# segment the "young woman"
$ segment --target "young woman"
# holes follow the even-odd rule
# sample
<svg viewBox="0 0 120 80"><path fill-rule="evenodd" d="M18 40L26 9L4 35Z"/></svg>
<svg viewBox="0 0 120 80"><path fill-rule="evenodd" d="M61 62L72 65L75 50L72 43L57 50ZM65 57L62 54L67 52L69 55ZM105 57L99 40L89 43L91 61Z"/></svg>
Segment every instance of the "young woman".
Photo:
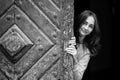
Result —
<svg viewBox="0 0 120 80"><path fill-rule="evenodd" d="M98 24L96 15L92 12L88 10L87 10L83 12L79 15L78 23L77 24L79 25L75 26L74 30L75 36L74 38L73 36L69 42L70 47L69 45L65 50L68 51L66 52L73 55L75 63L74 66L74 70L73 68L75 80L81 80L85 70L86 70L87 66L91 56L96 55L97 52L100 47L99 43L100 39L100 30Z"/></svg>

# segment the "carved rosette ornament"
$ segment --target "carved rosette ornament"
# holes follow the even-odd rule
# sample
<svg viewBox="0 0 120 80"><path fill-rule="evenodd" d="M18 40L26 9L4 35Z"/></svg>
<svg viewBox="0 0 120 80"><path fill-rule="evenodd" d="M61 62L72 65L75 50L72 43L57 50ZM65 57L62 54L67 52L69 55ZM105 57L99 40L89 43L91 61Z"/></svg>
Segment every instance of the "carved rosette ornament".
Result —
<svg viewBox="0 0 120 80"><path fill-rule="evenodd" d="M21 47L21 42L18 37L14 36L11 36L11 37L7 39L6 44L6 48L11 51L11 52L16 51Z"/></svg>
<svg viewBox="0 0 120 80"><path fill-rule="evenodd" d="M13 59L18 55L20 55L24 53L22 51L26 49L28 47L32 47L33 43L29 40L31 39L27 39L29 38L21 31L17 25L13 25L0 39L0 46L2 47L1 51L6 55L8 56L5 56L12 59L12 61L16 61Z"/></svg>
<svg viewBox="0 0 120 80"><path fill-rule="evenodd" d="M14 33L12 34L5 39L5 43L4 47L9 51L12 53L9 55L13 56L17 50L18 51L24 44L23 45L23 41L21 41L19 37L18 37L16 33Z"/></svg>

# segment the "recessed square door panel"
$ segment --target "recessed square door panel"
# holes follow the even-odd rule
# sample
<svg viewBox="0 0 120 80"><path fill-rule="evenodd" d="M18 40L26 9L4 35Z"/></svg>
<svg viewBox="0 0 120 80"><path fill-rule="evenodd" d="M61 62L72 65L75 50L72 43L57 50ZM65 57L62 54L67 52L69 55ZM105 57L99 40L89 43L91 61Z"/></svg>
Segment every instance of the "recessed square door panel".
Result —
<svg viewBox="0 0 120 80"><path fill-rule="evenodd" d="M64 71L62 65L63 67L63 56L65 52L64 49L64 40L69 37L66 33L71 30L66 30L68 26L63 24L68 23L63 21L65 12L62 7L64 1L66 0L60 1L62 0L12 0L0 0L0 80L57 80L61 79L62 80L61 75Z"/></svg>

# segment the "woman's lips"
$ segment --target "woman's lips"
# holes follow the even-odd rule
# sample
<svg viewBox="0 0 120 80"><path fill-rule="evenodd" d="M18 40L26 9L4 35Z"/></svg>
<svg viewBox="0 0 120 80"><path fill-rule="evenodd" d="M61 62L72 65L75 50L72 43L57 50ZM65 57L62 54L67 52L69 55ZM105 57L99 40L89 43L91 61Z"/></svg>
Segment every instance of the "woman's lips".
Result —
<svg viewBox="0 0 120 80"><path fill-rule="evenodd" d="M81 28L81 31L86 34L89 32L89 31L83 28Z"/></svg>

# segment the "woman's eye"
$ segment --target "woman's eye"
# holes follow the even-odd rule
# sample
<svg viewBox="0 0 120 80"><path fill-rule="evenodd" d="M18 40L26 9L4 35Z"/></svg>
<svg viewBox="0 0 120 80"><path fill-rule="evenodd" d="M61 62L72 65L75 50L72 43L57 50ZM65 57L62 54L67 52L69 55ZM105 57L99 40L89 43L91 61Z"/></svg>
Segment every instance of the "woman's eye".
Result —
<svg viewBox="0 0 120 80"><path fill-rule="evenodd" d="M85 21L83 24L86 25L89 23Z"/></svg>
<svg viewBox="0 0 120 80"><path fill-rule="evenodd" d="M88 26L91 28L95 27L91 24Z"/></svg>

